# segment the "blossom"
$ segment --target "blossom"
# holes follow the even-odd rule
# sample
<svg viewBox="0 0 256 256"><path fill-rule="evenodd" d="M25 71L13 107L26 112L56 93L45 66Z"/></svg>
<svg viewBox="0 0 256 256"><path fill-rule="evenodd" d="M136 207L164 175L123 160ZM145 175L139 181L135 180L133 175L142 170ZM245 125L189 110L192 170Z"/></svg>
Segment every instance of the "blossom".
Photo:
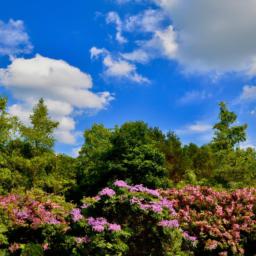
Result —
<svg viewBox="0 0 256 256"><path fill-rule="evenodd" d="M117 232L115 231L120 231L121 230L121 226L117 224L109 224L108 227L109 230L112 231Z"/></svg>
<svg viewBox="0 0 256 256"><path fill-rule="evenodd" d="M79 208L75 208L71 211L72 219L75 223L76 222L82 219L83 218L83 214L82 216L81 212Z"/></svg>
<svg viewBox="0 0 256 256"><path fill-rule="evenodd" d="M213 250L217 248L218 244L218 241L209 239L206 241L205 249L209 250Z"/></svg>
<svg viewBox="0 0 256 256"><path fill-rule="evenodd" d="M49 244L48 243L44 243L42 246L43 250L48 250L49 248Z"/></svg>
<svg viewBox="0 0 256 256"><path fill-rule="evenodd" d="M20 249L20 244L16 243L14 243L10 245L9 248L8 248L11 253L13 253L18 250Z"/></svg>
<svg viewBox="0 0 256 256"><path fill-rule="evenodd" d="M130 188L130 186L124 181L120 180L116 180L114 183L115 186L122 188Z"/></svg>
<svg viewBox="0 0 256 256"><path fill-rule="evenodd" d="M186 232L183 232L183 237L188 240L192 242L194 242L198 239L197 238L196 236L191 236L187 233L189 232L184 231Z"/></svg>
<svg viewBox="0 0 256 256"><path fill-rule="evenodd" d="M94 231L99 232L103 232L105 228L105 225L109 224L108 223L106 219L101 217L97 218L89 217L87 220L89 225L91 226Z"/></svg>
<svg viewBox="0 0 256 256"><path fill-rule="evenodd" d="M114 190L110 188L106 187L108 188L105 188L99 192L99 195L102 196L106 196L111 197L115 195L116 194Z"/></svg>
<svg viewBox="0 0 256 256"><path fill-rule="evenodd" d="M176 219L174 220L163 220L158 223L159 226L170 228L177 228L179 227L179 223Z"/></svg>

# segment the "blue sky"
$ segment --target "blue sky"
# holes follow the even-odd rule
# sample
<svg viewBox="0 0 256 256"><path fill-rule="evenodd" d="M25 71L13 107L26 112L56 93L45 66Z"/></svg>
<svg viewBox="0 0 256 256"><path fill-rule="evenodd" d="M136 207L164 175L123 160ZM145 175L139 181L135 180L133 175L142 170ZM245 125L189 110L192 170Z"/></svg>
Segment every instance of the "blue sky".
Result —
<svg viewBox="0 0 256 256"><path fill-rule="evenodd" d="M212 132L211 127L217 119L219 101L226 101L231 109L238 114L238 123L249 123L248 140L244 146L256 144L255 124L256 118L256 37L255 33L256 17L256 0L249 0L246 4L241 0L214 1L206 0L118 0L71 1L29 0L23 1L10 0L1 2L0 19L0 92L9 97L9 112L27 123L29 114L33 105L41 97L45 97L51 116L60 122L60 126L56 133L58 151L73 154L83 143L82 132L94 123L102 123L108 127L134 120L142 120L165 131L171 130L176 132L185 144L191 141L200 144L207 143L211 138Z"/></svg>

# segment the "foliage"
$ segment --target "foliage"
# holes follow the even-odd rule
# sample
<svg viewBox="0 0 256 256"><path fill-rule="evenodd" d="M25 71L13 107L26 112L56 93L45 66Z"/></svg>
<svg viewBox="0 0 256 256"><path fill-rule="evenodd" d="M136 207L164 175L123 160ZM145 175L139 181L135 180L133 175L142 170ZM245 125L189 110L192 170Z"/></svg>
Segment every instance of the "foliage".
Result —
<svg viewBox="0 0 256 256"><path fill-rule="evenodd" d="M167 173L164 166L165 160L163 153L155 146L155 142L151 137L151 129L143 122L130 122L111 130L107 129L101 125L95 125L89 130L85 131L85 143L82 148L78 160L77 168L78 176L78 190L90 194L95 194L100 189L110 184L116 179L121 179L126 180L132 183L142 183L154 187L167 185Z"/></svg>
<svg viewBox="0 0 256 256"><path fill-rule="evenodd" d="M23 125L21 127L21 133L25 140L27 142L35 149L36 153L41 150L42 151L46 151L51 149L54 145L54 140L53 133L54 129L56 129L58 125L58 122L53 121L49 118L48 113L48 111L43 99L41 98L38 103L34 108L33 110L33 114L30 116L32 127L28 127Z"/></svg>
<svg viewBox="0 0 256 256"><path fill-rule="evenodd" d="M247 125L242 125L232 126L233 122L234 124L237 118L237 115L233 112L228 111L228 110L225 103L223 102L222 102L219 104L220 108L220 112L219 117L220 121L214 125L215 132L215 136L213 140L213 143L217 150L225 150L233 148L237 143L242 142L246 140L246 133Z"/></svg>
<svg viewBox="0 0 256 256"><path fill-rule="evenodd" d="M96 124L84 132L84 142L77 158L54 152L54 132L59 123L50 118L46 105L41 98L30 116L31 123L26 125L8 114L6 98L0 97L0 255L31 255L35 256L46 255L126 255L131 256L160 255L214 255L223 256L254 255L256 240L256 151L252 148L242 149L239 144L246 139L246 125L237 125L237 115L230 111L224 103L220 103L219 119L213 127L215 133L211 142L201 146L191 143L184 146L177 135L171 131L165 133L156 127L150 127L142 121L125 123L112 129ZM141 184L133 186L127 184Z"/></svg>

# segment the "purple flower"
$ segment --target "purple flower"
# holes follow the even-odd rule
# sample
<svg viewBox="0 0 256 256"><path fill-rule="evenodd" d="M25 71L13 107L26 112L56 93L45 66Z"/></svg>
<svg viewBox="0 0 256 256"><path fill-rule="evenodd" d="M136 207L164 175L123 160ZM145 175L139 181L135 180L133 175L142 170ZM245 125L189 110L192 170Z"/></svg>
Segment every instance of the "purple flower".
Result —
<svg viewBox="0 0 256 256"><path fill-rule="evenodd" d="M104 226L102 225L98 225L100 224L92 226L92 229L96 232L103 232L104 230Z"/></svg>
<svg viewBox="0 0 256 256"><path fill-rule="evenodd" d="M197 237L193 236L191 236L187 233L189 232L184 231L183 233L183 237L188 240L192 242L195 242L197 239Z"/></svg>
<svg viewBox="0 0 256 256"><path fill-rule="evenodd" d="M83 218L83 214L82 216L81 212L79 208L75 208L71 211L72 219L75 223L76 222Z"/></svg>
<svg viewBox="0 0 256 256"><path fill-rule="evenodd" d="M162 206L157 203L153 203L150 207L150 209L154 212L158 213L162 212L163 208L162 210Z"/></svg>
<svg viewBox="0 0 256 256"><path fill-rule="evenodd" d="M115 186L122 188L130 188L130 186L124 181L120 180L116 180L114 183Z"/></svg>
<svg viewBox="0 0 256 256"><path fill-rule="evenodd" d="M23 210L22 211L18 211L16 215L17 218L24 220L29 218L29 213L27 211Z"/></svg>
<svg viewBox="0 0 256 256"><path fill-rule="evenodd" d="M156 197L160 197L160 192L159 194L158 190L148 189L148 188L144 191L147 193L151 195Z"/></svg>
<svg viewBox="0 0 256 256"><path fill-rule="evenodd" d="M178 228L179 226L179 224L177 220L163 220L159 222L158 225L163 227L172 228Z"/></svg>
<svg viewBox="0 0 256 256"><path fill-rule="evenodd" d="M104 226L108 224L107 220L104 218L97 218L89 217L88 219L88 223L92 228L94 231L99 232L103 232L104 230Z"/></svg>
<svg viewBox="0 0 256 256"><path fill-rule="evenodd" d="M51 218L46 222L49 224L54 224L55 225L60 224L60 220L59 222L56 218L53 217Z"/></svg>
<svg viewBox="0 0 256 256"><path fill-rule="evenodd" d="M99 195L102 196L106 196L111 197L115 195L116 194L114 190L110 188L106 187L108 188L105 188L99 192Z"/></svg>
<svg viewBox="0 0 256 256"><path fill-rule="evenodd" d="M116 232L121 230L121 226L117 224L109 224L108 227L109 230L112 231Z"/></svg>

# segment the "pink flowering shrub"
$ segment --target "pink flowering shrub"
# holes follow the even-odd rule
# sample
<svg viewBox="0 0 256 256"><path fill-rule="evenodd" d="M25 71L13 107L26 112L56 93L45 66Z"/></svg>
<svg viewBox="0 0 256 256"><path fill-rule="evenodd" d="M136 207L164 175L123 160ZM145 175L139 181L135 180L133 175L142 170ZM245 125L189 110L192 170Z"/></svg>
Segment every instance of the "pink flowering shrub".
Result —
<svg viewBox="0 0 256 256"><path fill-rule="evenodd" d="M22 255L42 255L44 249L46 245L47 238L44 233L48 229L54 226L55 232L64 232L68 227L68 223L65 221L68 215L68 211L71 207L71 204L67 203L62 199L58 197L53 197L39 193L28 193L24 195L19 195L11 194L4 196L0 196L0 255L19 255L22 253ZM5 231L1 233L2 229Z"/></svg>
<svg viewBox="0 0 256 256"><path fill-rule="evenodd" d="M166 255L189 255L189 253L182 249L183 243L187 242L187 249L196 245L196 238L185 234L181 229L178 221L176 217L176 213L171 202L161 196L159 191L147 188L142 185L131 186L120 180L114 182L112 189L106 188L102 190L94 197L88 197L83 199L83 206L81 210L85 216L95 216L87 219L93 230L99 232L103 232L103 230L112 230L118 233L123 232L123 240L127 248L122 255L153 255L157 256Z"/></svg>
<svg viewBox="0 0 256 256"><path fill-rule="evenodd" d="M171 189L166 191L162 191L162 196L169 199L173 204L174 209L177 213L177 218L182 229L188 231L192 235L198 237L198 244L194 251L196 255L219 255L223 256L230 255L256 255L256 249L256 189L240 189L233 192L219 192L207 187L192 186L188 186L182 189Z"/></svg>
<svg viewBox="0 0 256 256"><path fill-rule="evenodd" d="M142 185L129 185L123 181L117 179L112 186L102 189L95 197L84 197L80 206L67 203L60 198L49 195L30 193L23 195L10 194L5 196L0 196L0 255L13 256L17 255L48 256L56 255L67 256L99 255L142 256L175 256L202 255L223 256L256 255L256 189L241 189L231 192L214 190L206 187L188 186L182 189L154 190L147 188Z"/></svg>

